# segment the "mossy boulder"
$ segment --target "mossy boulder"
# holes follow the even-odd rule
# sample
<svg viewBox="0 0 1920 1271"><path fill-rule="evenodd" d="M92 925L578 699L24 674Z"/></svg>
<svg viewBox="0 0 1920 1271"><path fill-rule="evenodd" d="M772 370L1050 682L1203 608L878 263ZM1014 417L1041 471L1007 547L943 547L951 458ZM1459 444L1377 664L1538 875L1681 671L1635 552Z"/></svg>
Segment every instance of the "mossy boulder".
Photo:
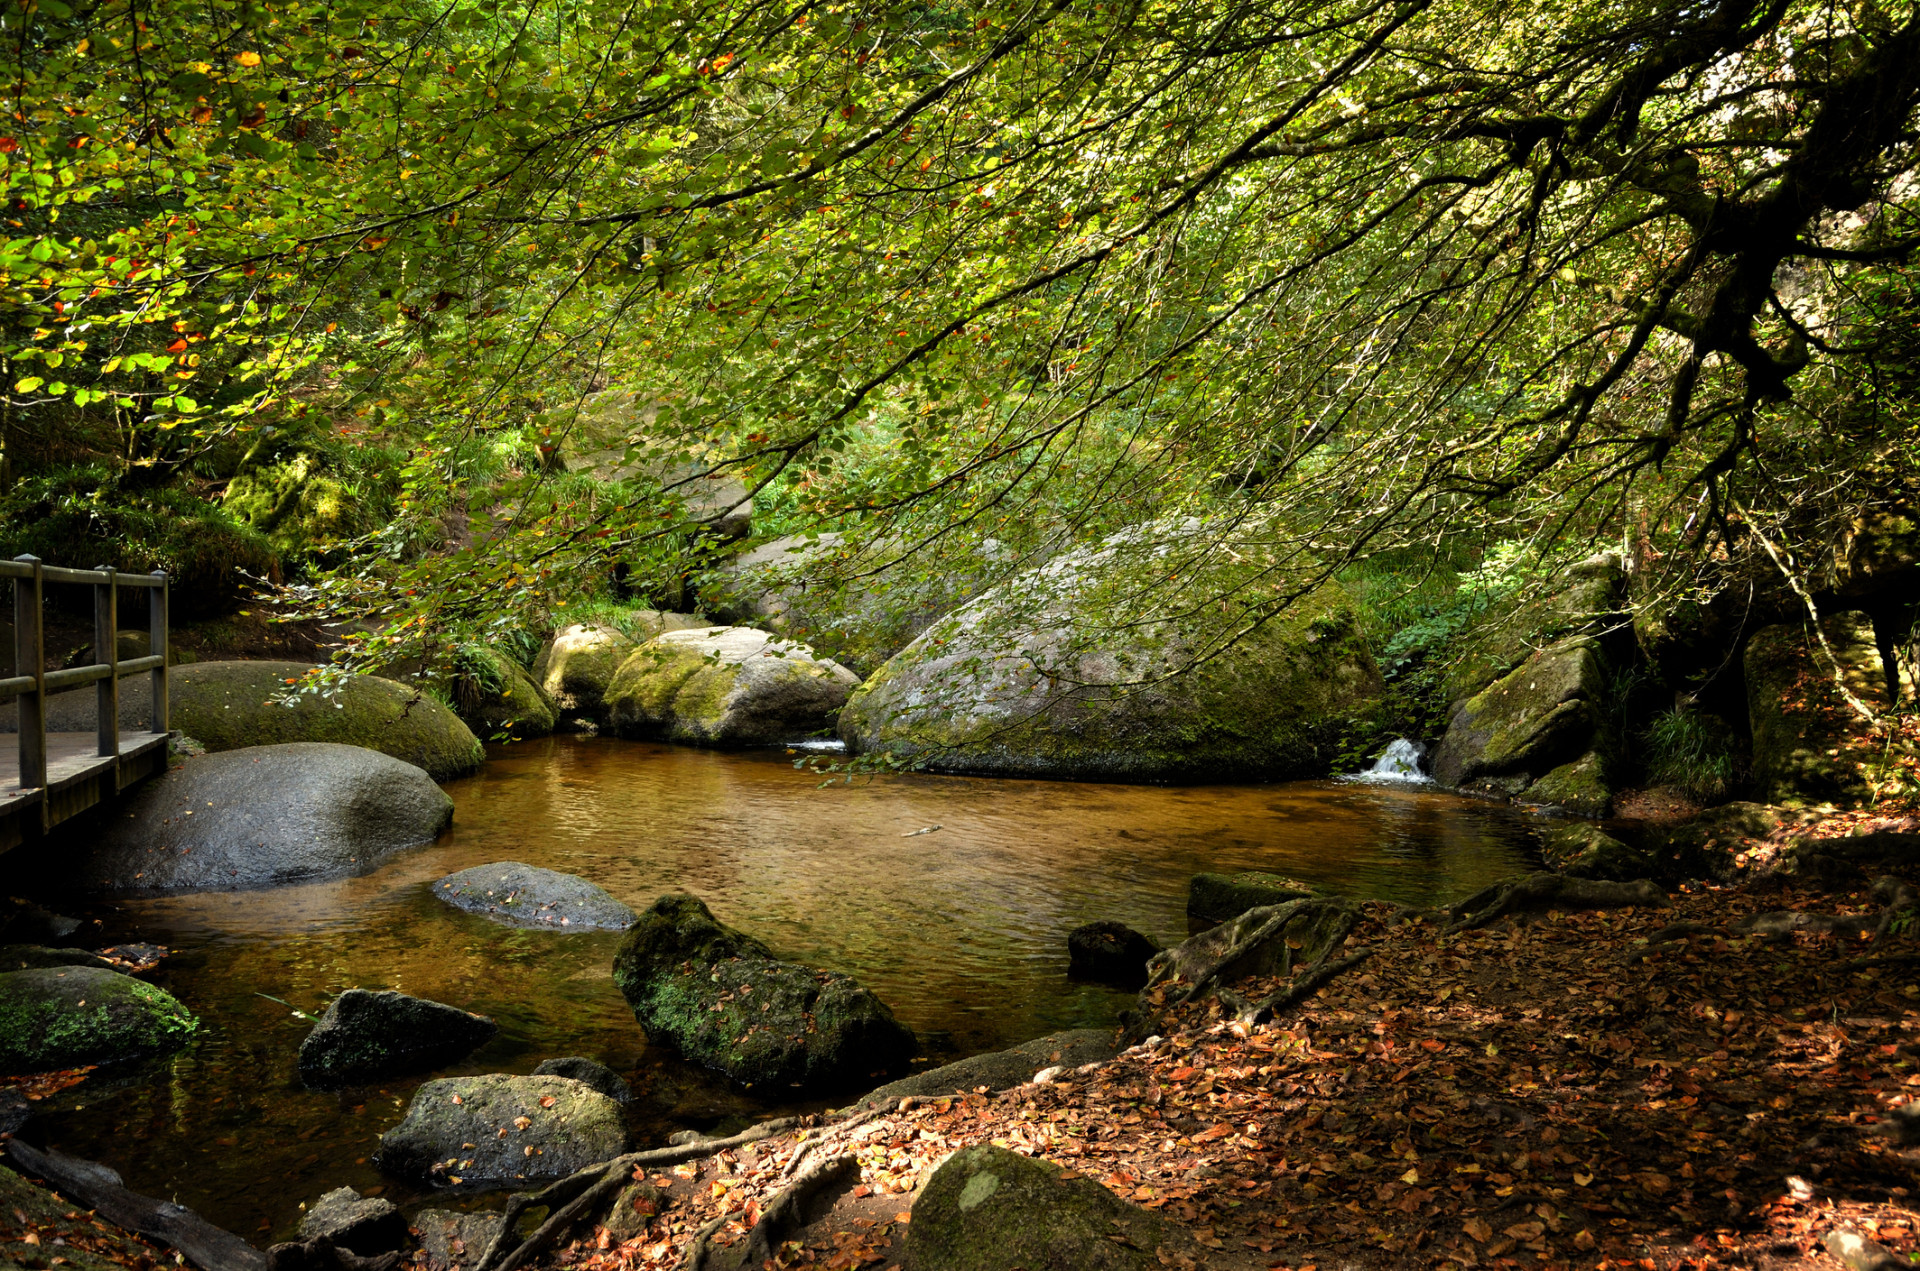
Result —
<svg viewBox="0 0 1920 1271"><path fill-rule="evenodd" d="M1523 585L1508 599L1492 604L1475 617L1453 644L1453 653L1441 679L1447 702L1458 703L1503 678L1549 644L1571 639L1597 641L1624 624L1629 579L1617 553L1600 553L1572 565L1537 586Z"/></svg>
<svg viewBox="0 0 1920 1271"><path fill-rule="evenodd" d="M1844 612L1822 618L1819 638L1806 624L1781 624L1758 629L1748 641L1744 657L1752 747L1752 778L1755 795L1767 802L1791 807L1857 803L1871 797L1877 774L1911 756L1908 749L1874 734L1846 697L1850 695L1876 713L1891 706L1888 677L1871 619L1863 612Z"/></svg>
<svg viewBox="0 0 1920 1271"><path fill-rule="evenodd" d="M668 895L657 900L630 929L614 958L613 977L650 1039L673 1043L687 1058L775 1096L849 1089L887 1076L910 1061L918 1046L913 1034L875 995L848 976L780 960L757 939L720 924L703 902L689 895Z"/></svg>
<svg viewBox="0 0 1920 1271"><path fill-rule="evenodd" d="M1544 834L1543 855L1548 866L1557 872L1579 878L1623 882L1652 877L1659 870L1656 862L1648 853L1630 846L1591 824L1571 824L1555 827Z"/></svg>
<svg viewBox="0 0 1920 1271"><path fill-rule="evenodd" d="M1212 924L1225 922L1255 908L1273 905L1317 894L1317 890L1308 884L1275 874L1255 870L1231 874L1203 872L1192 876L1189 885L1187 916L1191 922Z"/></svg>
<svg viewBox="0 0 1920 1271"><path fill-rule="evenodd" d="M313 1089L333 1089L453 1064L496 1036L498 1028L493 1019L449 1005L388 990L376 991L354 988L338 995L299 1048L299 1069L303 1081Z"/></svg>
<svg viewBox="0 0 1920 1271"><path fill-rule="evenodd" d="M1005 1271L1016 1266L1031 1271L1161 1271L1165 1266L1195 1265L1193 1240L1168 1219L1128 1203L1088 1176L1067 1177L1059 1166L988 1144L960 1149L936 1169L912 1207L908 1236L909 1259L916 1271Z"/></svg>
<svg viewBox="0 0 1920 1271"><path fill-rule="evenodd" d="M609 624L581 623L561 628L539 653L530 672L534 683L554 704L560 717L595 723L604 722L603 700L619 668L639 645L627 635Z"/></svg>
<svg viewBox="0 0 1920 1271"><path fill-rule="evenodd" d="M437 1187L499 1186L559 1178L623 1153L629 1137L618 1104L579 1081L558 1077L488 1074L432 1080L418 1087L401 1123L382 1135L374 1160L384 1172Z"/></svg>
<svg viewBox="0 0 1920 1271"><path fill-rule="evenodd" d="M1577 637L1539 650L1513 671L1455 708L1447 730L1432 758L1435 779L1450 786L1475 787L1516 795L1561 765L1574 762L1592 750L1599 721L1597 705L1604 691L1604 663L1595 641Z"/></svg>
<svg viewBox="0 0 1920 1271"><path fill-rule="evenodd" d="M1649 836L1648 848L1664 870L1685 877L1708 877L1727 882L1742 875L1748 853L1765 846L1777 846L1819 819L1817 813L1747 801L1736 801L1708 809L1695 817Z"/></svg>
<svg viewBox="0 0 1920 1271"><path fill-rule="evenodd" d="M0 973L0 1073L19 1074L131 1061L170 1053L185 1045L197 1029L197 1020L181 1003L159 988L118 972L94 967L49 967Z"/></svg>
<svg viewBox="0 0 1920 1271"><path fill-rule="evenodd" d="M1607 779L1604 761L1596 751L1589 751L1578 759L1558 766L1528 785L1516 801L1527 806L1563 812L1571 815L1596 819L1606 817L1612 808L1613 790Z"/></svg>
<svg viewBox="0 0 1920 1271"><path fill-rule="evenodd" d="M495 650L470 646L459 651L457 668L446 690L457 715L480 737L542 737L554 732L559 718L557 707L535 682L527 668Z"/></svg>
<svg viewBox="0 0 1920 1271"><path fill-rule="evenodd" d="M280 701L313 666L305 663L266 661L201 662L176 669L170 675L170 724L214 752L291 742L328 742L362 747L387 754L423 769L437 781L474 772L484 761L484 748L468 727L445 706L422 691L380 676L353 676L330 692L299 695L289 706Z"/></svg>
<svg viewBox="0 0 1920 1271"><path fill-rule="evenodd" d="M1330 772L1338 741L1383 693L1381 677L1342 593L1329 584L1266 618L1269 597L1307 585L1312 565L1279 534L1190 520L1137 527L1013 577L927 629L854 692L840 718L840 734L854 752L883 752L936 769L993 775L1130 780L1311 777Z"/></svg>
<svg viewBox="0 0 1920 1271"><path fill-rule="evenodd" d="M833 661L815 658L807 646L775 639L764 631L743 627L711 627L668 633L637 649L622 665L605 699L611 726L623 736L663 738L691 744L725 746L769 744L796 739L832 725L858 680Z"/></svg>
<svg viewBox="0 0 1920 1271"><path fill-rule="evenodd" d="M282 557L325 556L349 540L375 529L377 505L363 491L333 471L320 453L302 450L288 453L267 464L248 468L230 479L221 503L224 509L264 536Z"/></svg>

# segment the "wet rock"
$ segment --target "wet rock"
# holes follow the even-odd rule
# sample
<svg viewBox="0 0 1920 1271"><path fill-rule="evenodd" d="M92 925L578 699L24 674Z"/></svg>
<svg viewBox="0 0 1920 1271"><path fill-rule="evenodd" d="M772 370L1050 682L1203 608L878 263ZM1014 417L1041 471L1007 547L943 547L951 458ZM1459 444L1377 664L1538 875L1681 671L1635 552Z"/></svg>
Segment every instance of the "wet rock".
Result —
<svg viewBox="0 0 1920 1271"><path fill-rule="evenodd" d="M905 1097L972 1092L983 1086L995 1092L1025 1083L1047 1068L1070 1069L1111 1059L1117 1051L1115 1035L1112 1029L1063 1030L1008 1049L974 1056L905 1077L869 1092L855 1107L868 1108L892 1104Z"/></svg>
<svg viewBox="0 0 1920 1271"><path fill-rule="evenodd" d="M394 1175L440 1187L484 1187L558 1178L624 1152L628 1138L619 1105L580 1082L558 1077L490 1074L432 1080L418 1088L401 1123L381 1136L375 1159L380 1168Z"/></svg>
<svg viewBox="0 0 1920 1271"><path fill-rule="evenodd" d="M534 1075L553 1076L579 1081L618 1103L624 1104L632 1102L632 1092L625 1080L612 1070L604 1065L586 1057L573 1056L549 1059L541 1062L534 1070Z"/></svg>
<svg viewBox="0 0 1920 1271"><path fill-rule="evenodd" d="M136 1060L173 1052L187 1043L197 1029L197 1020L181 1003L159 988L110 970L91 967L52 967L0 973L0 1073L19 1074Z"/></svg>
<svg viewBox="0 0 1920 1271"><path fill-rule="evenodd" d="M74 936L83 925L80 920L53 912L31 901L10 897L0 901L0 937L8 942L41 945L63 942Z"/></svg>
<svg viewBox="0 0 1920 1271"><path fill-rule="evenodd" d="M1577 638L1540 650L1515 670L1455 708L1446 733L1433 755L1433 776L1444 785L1465 786L1484 779L1510 782L1517 793L1562 765L1578 760L1592 750L1598 718L1595 705L1603 693L1603 668L1597 643Z"/></svg>
<svg viewBox="0 0 1920 1271"><path fill-rule="evenodd" d="M561 629L542 649L532 668L532 679L555 705L560 716L604 723L604 698L620 666L638 647L634 641L614 627L602 624L574 624Z"/></svg>
<svg viewBox="0 0 1920 1271"><path fill-rule="evenodd" d="M1146 936L1116 921L1096 921L1079 926L1069 933L1070 976L1136 988L1144 984L1147 976L1146 963L1161 947Z"/></svg>
<svg viewBox="0 0 1920 1271"><path fill-rule="evenodd" d="M606 697L611 724L622 736L663 738L684 743L726 746L768 744L802 737L831 725L858 679L833 661L816 658L808 647L748 627L711 627L668 633L643 646L624 662Z"/></svg>
<svg viewBox="0 0 1920 1271"><path fill-rule="evenodd" d="M413 1225L427 1271L466 1271L479 1263L499 1230L500 1216L494 1213L425 1209L414 1214Z"/></svg>
<svg viewBox="0 0 1920 1271"><path fill-rule="evenodd" d="M418 689L376 676L352 676L333 692L300 697L291 707L276 700L312 667L308 663L233 661L198 663L176 669L170 676L170 723L214 752L283 743L320 742L358 746L381 752L423 769L438 781L474 772L485 759L481 744L453 712Z"/></svg>
<svg viewBox="0 0 1920 1271"><path fill-rule="evenodd" d="M928 628L854 692L840 718L840 735L854 753L883 752L948 771L1103 780L1279 778L1325 775L1330 769L1347 720L1381 695L1382 679L1342 592L1328 585L1249 632L1237 632L1236 605L1215 605L1210 598L1286 586L1295 566L1256 524L1225 526L1195 519L1136 527L1010 578Z"/></svg>
<svg viewBox="0 0 1920 1271"><path fill-rule="evenodd" d="M770 1093L831 1091L886 1077L906 1064L918 1047L913 1035L878 998L851 977L780 960L760 941L720 924L703 902L687 894L660 897L632 926L614 958L613 977L650 1039L673 1042L687 1058Z"/></svg>
<svg viewBox="0 0 1920 1271"><path fill-rule="evenodd" d="M1205 923L1222 923L1255 908L1279 904L1287 901L1317 894L1317 889L1303 882L1271 873L1249 871L1234 874L1202 873L1194 875L1190 881L1187 914L1190 921Z"/></svg>
<svg viewBox="0 0 1920 1271"><path fill-rule="evenodd" d="M433 895L456 908L511 926L552 928L573 931L623 930L635 920L634 912L595 884L575 876L507 860L471 868L443 877L434 884Z"/></svg>
<svg viewBox="0 0 1920 1271"><path fill-rule="evenodd" d="M493 1038L498 1030L494 1020L441 1003L390 991L371 991L355 987L337 996L299 1048L299 1068L303 1082L316 1089L331 1089L434 1068L456 1062Z"/></svg>
<svg viewBox="0 0 1920 1271"><path fill-rule="evenodd" d="M49 967L86 966L117 970L114 964L102 957L83 950L67 948L53 948L31 945L0 945L0 971L8 971Z"/></svg>
<svg viewBox="0 0 1920 1271"><path fill-rule="evenodd" d="M397 851L429 842L451 823L453 803L421 768L361 747L323 743L298 743L242 749L190 759L144 784L82 836L65 840L75 855L72 874L84 887L114 893L244 890L365 873Z"/></svg>
<svg viewBox="0 0 1920 1271"><path fill-rule="evenodd" d="M1154 1271L1192 1259L1199 1251L1181 1230L1165 1218L1128 1203L1091 1178L1063 1179L1060 1167L988 1144L954 1152L933 1174L913 1206L908 1231L908 1254L915 1271L1002 1271L1015 1266L1035 1271Z"/></svg>
<svg viewBox="0 0 1920 1271"><path fill-rule="evenodd" d="M405 1248L409 1238L409 1225L400 1210L384 1198L362 1196L351 1187L340 1187L323 1195L310 1207L300 1223L299 1233L303 1240L325 1237L337 1245L363 1257Z"/></svg>
<svg viewBox="0 0 1920 1271"><path fill-rule="evenodd" d="M17 1087L0 1087L0 1135L10 1135L16 1133L32 1118L32 1104Z"/></svg>

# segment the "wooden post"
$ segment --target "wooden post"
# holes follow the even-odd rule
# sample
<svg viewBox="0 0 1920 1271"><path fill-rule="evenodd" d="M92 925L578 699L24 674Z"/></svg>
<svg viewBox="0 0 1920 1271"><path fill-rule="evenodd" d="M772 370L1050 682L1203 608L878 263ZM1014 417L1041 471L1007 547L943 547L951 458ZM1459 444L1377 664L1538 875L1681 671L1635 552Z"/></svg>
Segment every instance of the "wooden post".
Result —
<svg viewBox="0 0 1920 1271"><path fill-rule="evenodd" d="M44 682L45 666L42 618L43 566L39 559L28 554L16 557L15 562L31 566L32 577L14 581L15 657L16 674L34 676L35 687L19 695L17 705L20 784L22 789L44 789L47 783L47 749ZM41 804L44 829L45 798Z"/></svg>
<svg viewBox="0 0 1920 1271"><path fill-rule="evenodd" d="M106 581L95 583L94 663L106 663L110 674L96 684L97 734L98 754L103 757L118 757L118 732L117 581L112 566L99 566Z"/></svg>
<svg viewBox="0 0 1920 1271"><path fill-rule="evenodd" d="M165 572L155 570L153 575L158 583L150 591L149 612L150 634L150 654L160 656L161 662L151 673L152 710L151 717L151 732L161 733L169 732L168 663L169 649L168 620L168 581Z"/></svg>

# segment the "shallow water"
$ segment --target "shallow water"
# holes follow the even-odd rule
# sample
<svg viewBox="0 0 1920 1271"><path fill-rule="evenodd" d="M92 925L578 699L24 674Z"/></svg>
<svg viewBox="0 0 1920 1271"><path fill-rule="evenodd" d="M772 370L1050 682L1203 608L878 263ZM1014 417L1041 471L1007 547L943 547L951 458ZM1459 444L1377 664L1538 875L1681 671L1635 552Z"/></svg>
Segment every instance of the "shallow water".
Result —
<svg viewBox="0 0 1920 1271"><path fill-rule="evenodd" d="M765 1107L646 1042L607 973L619 935L510 930L434 900L430 883L450 871L505 858L584 875L639 911L664 891L686 889L788 957L857 974L944 1059L1004 1046L1059 1028L1111 1024L1132 995L1067 980L1065 934L1080 922L1115 918L1167 942L1185 936L1185 884L1194 871L1272 870L1362 896L1426 903L1462 896L1530 862L1535 841L1526 821L1503 809L1424 789L1321 782L1264 786L1153 787L896 775L824 788L779 752L731 754L609 740L559 738L495 748L483 774L448 785L457 807L453 831L363 877L265 892L174 897L80 908L105 922L107 940L154 939L175 949L160 981L202 1017L202 1035L189 1051L122 1087L82 1086L52 1102L24 1137L114 1165L134 1189L176 1199L259 1243L292 1235L300 1202L345 1183L405 1202L418 1195L367 1162L378 1134L398 1121L418 1077L337 1095L304 1091L294 1072L297 1045L330 996L348 987L395 988L495 1016L501 1035L453 1072L528 1071L544 1057L581 1053L609 1063L636 1085L635 1131L645 1140Z"/></svg>

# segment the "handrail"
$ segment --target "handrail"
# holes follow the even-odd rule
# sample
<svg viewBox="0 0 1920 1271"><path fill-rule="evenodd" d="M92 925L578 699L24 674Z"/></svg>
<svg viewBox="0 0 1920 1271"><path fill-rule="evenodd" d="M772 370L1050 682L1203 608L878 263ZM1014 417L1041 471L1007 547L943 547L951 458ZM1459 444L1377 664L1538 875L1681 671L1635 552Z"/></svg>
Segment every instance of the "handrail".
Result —
<svg viewBox="0 0 1920 1271"><path fill-rule="evenodd" d="M163 571L145 575L123 574L107 565L90 571L50 567L29 554L0 563L0 578L12 578L16 675L0 680L0 698L17 700L19 791L42 791L38 804L42 832L49 828L47 694L92 683L96 686L97 755L108 764L114 789L122 779L119 733L119 682L125 675L151 674L151 734L168 733L168 580ZM90 585L95 592L94 653L106 661L49 672L45 669L44 586L48 582ZM118 591L124 585L148 589L149 656L121 662L118 655Z"/></svg>
<svg viewBox="0 0 1920 1271"><path fill-rule="evenodd" d="M159 588L166 586L166 576L160 571L150 574L131 574L107 569L83 570L41 565L40 574L42 581L83 584L101 584L110 573L119 587ZM30 579L34 577L33 567L18 558L12 560L0 560L0 578Z"/></svg>

